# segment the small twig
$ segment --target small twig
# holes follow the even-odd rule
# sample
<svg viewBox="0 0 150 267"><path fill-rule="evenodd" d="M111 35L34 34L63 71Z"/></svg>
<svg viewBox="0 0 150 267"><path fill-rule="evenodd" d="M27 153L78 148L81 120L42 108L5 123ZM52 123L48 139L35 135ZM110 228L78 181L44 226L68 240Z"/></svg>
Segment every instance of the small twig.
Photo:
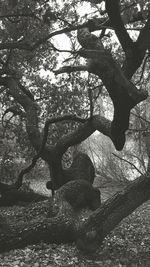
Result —
<svg viewBox="0 0 150 267"><path fill-rule="evenodd" d="M145 69L146 64L148 59L150 55L149 53L145 58L143 63L142 70L139 81L136 82L136 85L138 85L141 81L142 80Z"/></svg>
<svg viewBox="0 0 150 267"><path fill-rule="evenodd" d="M0 15L0 20L4 18L10 19L11 18L26 17L32 17L38 19L40 21L41 21L39 17L37 17L34 13L30 13L28 14L8 14ZM17 22L20 20L16 21L17 20L13 21L10 22Z"/></svg>
<svg viewBox="0 0 150 267"><path fill-rule="evenodd" d="M93 116L93 105L92 92L90 88L88 87L88 94L90 105L90 118L94 117ZM89 75L88 77L88 84L89 86Z"/></svg>
<svg viewBox="0 0 150 267"><path fill-rule="evenodd" d="M51 43L51 47L52 47L54 51L63 52L64 54L64 52L73 54L77 54L77 52L76 51L66 50L59 49L57 48Z"/></svg>
<svg viewBox="0 0 150 267"><path fill-rule="evenodd" d="M131 31L140 31L144 28L140 27L136 28L132 27L134 28L127 27L126 30Z"/></svg>
<svg viewBox="0 0 150 267"><path fill-rule="evenodd" d="M7 54L7 59L6 59L4 67L7 68L10 60L11 58L12 53L12 49L10 49L8 55Z"/></svg>
<svg viewBox="0 0 150 267"><path fill-rule="evenodd" d="M143 175L145 174L141 172L134 164L127 160L123 158L122 158L114 153L112 153L114 156L118 158L122 161L124 161L129 164L133 167L142 175Z"/></svg>
<svg viewBox="0 0 150 267"><path fill-rule="evenodd" d="M128 131L137 132L144 132L148 131L148 127L144 129L135 129L129 128Z"/></svg>
<svg viewBox="0 0 150 267"><path fill-rule="evenodd" d="M143 117L134 113L135 112L131 112L131 114L144 121L149 124L150 124L150 121L147 120Z"/></svg>
<svg viewBox="0 0 150 267"><path fill-rule="evenodd" d="M56 74L56 75L64 73L68 73L68 74L72 72L81 71L88 71L88 65L86 64L87 65L83 65L71 66L65 66L58 69L52 71Z"/></svg>

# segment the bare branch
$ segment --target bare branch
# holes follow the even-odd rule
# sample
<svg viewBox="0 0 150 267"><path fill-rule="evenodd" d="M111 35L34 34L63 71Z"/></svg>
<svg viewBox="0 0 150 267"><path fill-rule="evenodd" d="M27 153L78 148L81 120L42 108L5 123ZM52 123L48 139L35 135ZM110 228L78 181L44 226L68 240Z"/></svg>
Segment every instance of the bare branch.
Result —
<svg viewBox="0 0 150 267"><path fill-rule="evenodd" d="M19 13L17 14L6 14L0 15L0 19L7 18L13 18L26 17L30 17L35 18L40 21L42 20L33 13L25 14L27 13L22 14L24 13L20 14ZM13 21L16 22L16 21L17 20Z"/></svg>
<svg viewBox="0 0 150 267"><path fill-rule="evenodd" d="M75 25L63 28L64 29L57 30L51 33L44 37L40 38L34 44L30 44L26 42L4 42L6 43L1 42L0 45L0 50L7 49L16 49L23 50L32 51L36 49L42 44L49 40L51 38L57 35L58 35L69 32L85 28L86 27L87 27L91 30L90 31L100 30L108 28L113 29L112 27L109 19L101 18L95 19L95 18L92 20L90 20L85 23L79 25Z"/></svg>
<svg viewBox="0 0 150 267"><path fill-rule="evenodd" d="M41 135L38 126L38 119L37 113L39 108L36 103L36 102L33 101L32 98L25 93L20 88L20 83L15 79L9 76L5 76L7 77L1 77L0 80L0 85L2 85L8 88L9 93L24 109L26 113L27 123L26 121L26 126L29 137L35 149L38 151L41 145Z"/></svg>
<svg viewBox="0 0 150 267"><path fill-rule="evenodd" d="M87 119L87 123L86 121L83 125L81 125L73 132L65 135L57 141L56 147L61 153L62 154L66 151L68 147L78 144L85 140L87 138L93 133L97 130L107 136L111 138L110 129L111 124L110 120L109 120L102 116L98 115L95 115L91 118Z"/></svg>
<svg viewBox="0 0 150 267"><path fill-rule="evenodd" d="M62 52L65 53L76 54L76 52L74 51L68 50L64 50L56 48L51 42L51 46L54 51Z"/></svg>
<svg viewBox="0 0 150 267"><path fill-rule="evenodd" d="M16 184L15 182L15 186L17 189L21 187L23 178L23 176L27 173L32 170L32 169L36 164L37 160L41 157L46 145L48 134L49 126L50 124L62 121L68 121L68 120L80 122L82 123L87 121L89 119L84 119L75 115L68 115L67 113L67 115L55 117L51 118L46 120L44 128L44 132L41 146L38 152L33 158L31 164L26 168L21 171L19 175Z"/></svg>
<svg viewBox="0 0 150 267"><path fill-rule="evenodd" d="M148 59L150 56L150 54L148 54L145 58L143 64L141 73L139 81L136 82L136 85L138 85L141 81L143 77L145 69L146 64Z"/></svg>
<svg viewBox="0 0 150 267"><path fill-rule="evenodd" d="M90 116L92 119L93 115L93 99L92 92L91 88L88 87L88 96L90 104ZM89 83L89 76L88 78L88 85Z"/></svg>
<svg viewBox="0 0 150 267"><path fill-rule="evenodd" d="M54 70L53 72L57 75L63 73L69 73L79 71L88 71L89 69L88 70L88 65L80 65L76 66L64 66L58 69L59 70Z"/></svg>
<svg viewBox="0 0 150 267"><path fill-rule="evenodd" d="M149 121L143 117L134 113L135 112L131 112L131 114L142 120L148 124L150 124L150 121Z"/></svg>
<svg viewBox="0 0 150 267"><path fill-rule="evenodd" d="M147 98L148 94L146 91L141 91L136 88L133 83L130 82L125 76L118 65L114 60L109 52L104 50L104 49L100 39L89 32L88 28L78 31L78 39L80 43L85 49L80 49L79 54L81 56L90 59L88 68L89 72L93 73L99 76L108 91L113 103L114 107L114 116L111 127L111 133L113 142L117 150L121 150L123 148L125 141L125 131L128 129L129 123L130 110L137 104Z"/></svg>
<svg viewBox="0 0 150 267"><path fill-rule="evenodd" d="M118 158L122 161L126 162L136 169L141 175L145 175L135 166L136 165L127 160L123 158L122 158L114 153L112 153L114 156Z"/></svg>
<svg viewBox="0 0 150 267"><path fill-rule="evenodd" d="M149 36L150 36L149 28L150 22L147 22L146 26L142 29L138 39L137 42L133 42L133 41L129 35L126 30L120 14L119 5L120 0L112 1L106 0L106 7L111 23L111 24L114 28L117 36L121 44L124 51L125 51L126 57L123 67L124 72L127 78L131 79L132 76L135 72L140 66L145 55L146 50L148 45L150 45L150 40ZM138 13L136 19L140 19L141 21L141 15L140 17ZM137 20L132 20L135 21Z"/></svg>
<svg viewBox="0 0 150 267"><path fill-rule="evenodd" d="M67 121L69 120L83 123L89 120L90 119L85 119L73 114L67 114L65 115L59 116L50 118L46 120L45 127L49 127L50 124L62 121Z"/></svg>
<svg viewBox="0 0 150 267"><path fill-rule="evenodd" d="M124 24L121 17L120 12L119 3L120 1L118 0L114 1L106 0L106 8L109 18L118 38L122 46L124 51L126 52L129 50L127 49L132 49L133 45L133 41L128 34L124 26Z"/></svg>
<svg viewBox="0 0 150 267"><path fill-rule="evenodd" d="M95 4L99 4L105 0L85 0L86 2L90 2ZM84 0L80 1L83 2L83 1Z"/></svg>

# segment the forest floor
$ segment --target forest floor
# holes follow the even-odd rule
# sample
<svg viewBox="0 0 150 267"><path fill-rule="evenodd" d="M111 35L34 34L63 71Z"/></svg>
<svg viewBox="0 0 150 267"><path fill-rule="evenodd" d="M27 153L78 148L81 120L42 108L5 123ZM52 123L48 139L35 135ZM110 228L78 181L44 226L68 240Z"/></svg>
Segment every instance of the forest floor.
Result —
<svg viewBox="0 0 150 267"><path fill-rule="evenodd" d="M104 241L102 246L93 254L84 254L78 251L75 244L63 244L59 245L53 244L46 244L42 243L28 246L23 249L17 249L4 253L0 254L0 266L9 267L42 267L47 266L58 267L56 266L65 267L71 267L75 266L84 267L138 267L150 267L150 200L134 211L131 215L124 219ZM0 208L0 213L6 215L9 221L17 224L18 220L29 220L32 216L39 215L41 211L38 211L39 204L37 204L37 208L33 208L34 214L27 214L26 209L28 208L15 206L12 208ZM122 188L109 185L101 189L102 199L104 201Z"/></svg>

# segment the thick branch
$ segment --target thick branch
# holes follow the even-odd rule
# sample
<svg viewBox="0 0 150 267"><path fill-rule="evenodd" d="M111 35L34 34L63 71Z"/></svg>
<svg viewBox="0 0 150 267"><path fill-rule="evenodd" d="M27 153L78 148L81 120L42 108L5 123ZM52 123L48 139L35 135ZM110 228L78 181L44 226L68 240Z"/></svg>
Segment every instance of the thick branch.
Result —
<svg viewBox="0 0 150 267"><path fill-rule="evenodd" d="M98 115L95 115L82 125L79 126L78 129L73 132L66 135L61 138L58 141L56 145L56 148L63 154L67 149L69 147L80 143L90 136L93 133L97 130L104 134L105 135L110 137L111 139L110 132L110 121L103 117Z"/></svg>
<svg viewBox="0 0 150 267"><path fill-rule="evenodd" d="M113 230L116 225L124 218L128 216L130 214L138 207L145 202L150 199L150 177L148 176L142 176L138 178L123 190L118 193L116 193L113 197L109 199L95 211L92 214L85 222L81 227L80 232L85 234L86 236L87 231L90 231L90 229L94 230L94 228L96 232L100 234L100 241L102 241L105 236L112 230Z"/></svg>
<svg viewBox="0 0 150 267"><path fill-rule="evenodd" d="M55 117L46 120L46 122L44 128L44 135L41 150L46 145L48 133L49 126L50 124L62 121L74 121L82 123L86 123L89 119L85 119L77 116L76 115L72 115L66 114L66 115ZM60 138L57 142L56 146L55 147L55 151L57 151L57 156L58 154L60 158L63 154L71 144L68 144L68 138L70 141L71 135L76 136L76 131L71 134L69 133L66 139L64 136ZM73 139L76 145L76 142L73 137ZM80 128L82 126L79 126L79 130Z"/></svg>
<svg viewBox="0 0 150 267"><path fill-rule="evenodd" d="M54 71L55 74L57 75L63 73L69 73L77 71L88 71L88 65L80 65L76 66L64 66Z"/></svg>
<svg viewBox="0 0 150 267"><path fill-rule="evenodd" d="M117 36L121 44L124 51L126 52L133 47L133 42L126 30L120 14L120 10L119 5L120 1L119 0L113 1L107 0L105 1L106 5L106 10L108 14L111 24L114 29Z"/></svg>
<svg viewBox="0 0 150 267"><path fill-rule="evenodd" d="M46 145L48 134L49 126L50 124L62 121L70 120L79 122L83 122L82 123L86 121L86 119L84 119L75 115L63 115L65 116L60 116L48 119L46 121L44 128L44 132L41 146L38 152L33 158L31 164L26 168L21 171L18 178L17 183L16 181L15 186L17 189L21 187L23 178L23 176L27 173L33 169L36 164L37 160L41 157L44 152ZM53 151L54 153L54 148ZM50 160L49 161L50 163Z"/></svg>
<svg viewBox="0 0 150 267"><path fill-rule="evenodd" d="M55 242L56 243L64 242L73 241L75 237L74 236L73 221L72 223L71 216L61 216L53 219L44 218L40 218L40 220L36 219L30 222L26 223L18 223L16 227L15 225L11 228L11 232L10 232L0 235L0 252L8 251L8 250L17 248L21 248L26 246L29 244L35 244L40 242L41 241L51 243ZM69 233L69 238L68 236Z"/></svg>
<svg viewBox="0 0 150 267"><path fill-rule="evenodd" d="M150 45L150 22L149 18L144 28L141 32L137 41L138 42L133 42L133 41L129 35L126 30L120 14L119 5L120 0L112 1L106 0L106 9L110 19L111 23L121 44L124 51L126 55L126 57L125 61L123 65L123 69L126 76L130 79L135 72L140 66L145 55L146 50ZM138 17L141 19L141 16Z"/></svg>
<svg viewBox="0 0 150 267"><path fill-rule="evenodd" d="M128 53L126 53L126 59L123 65L123 69L126 76L127 77L130 79L132 76L141 65L144 58L146 54L146 51L150 49L150 14L144 28L141 30L138 38L136 42L135 42L132 50L128 51Z"/></svg>
<svg viewBox="0 0 150 267"><path fill-rule="evenodd" d="M10 77L5 77L7 78L1 78L0 81L0 85L2 85L6 86L9 90L9 92L14 98L24 109L26 113L26 119L27 117L26 125L28 134L31 141L33 145L36 150L39 150L41 143L41 136L38 127L38 118L37 114L38 108L37 104L27 95L20 89L20 84L14 79Z"/></svg>
<svg viewBox="0 0 150 267"><path fill-rule="evenodd" d="M109 19L103 18L95 18L92 20L90 20L85 23L78 25L66 27L59 30L57 30L51 33L44 37L38 39L37 42L30 44L29 43L24 41L12 42L1 42L0 45L0 50L7 49L16 49L23 50L32 51L36 49L42 44L49 40L51 38L57 35L58 35L72 31L78 30L83 28L87 27L92 31L100 30L110 28L112 29L111 23ZM40 19L37 17L33 14L33 18L34 16L36 19ZM131 21L129 21L125 23L129 23ZM24 15L19 15L22 16ZM100 2L99 0L98 2ZM133 22L132 20L131 22ZM29 15L30 17L30 14Z"/></svg>
<svg viewBox="0 0 150 267"><path fill-rule="evenodd" d="M85 220L80 220L75 212L76 204L78 208L82 204L88 202L80 202L86 200L83 198L78 198L78 193L80 189L73 191L69 191L68 184L62 188L61 188L59 192L65 193L65 200L58 192L53 208L56 212L55 217L51 218L38 217L27 223L18 223L18 225L12 225L9 234L7 230L0 234L0 252L1 252L15 248L24 247L24 246L42 241L52 243L68 242L81 239L86 248L89 242L91 244L95 242L102 242L105 236L111 232L118 223L132 212L139 206L150 198L150 176L141 176L124 189L108 200L97 209ZM89 238L90 234L95 232L97 234L91 235L90 241ZM76 200L74 202L74 196ZM77 198L79 202L76 202Z"/></svg>
<svg viewBox="0 0 150 267"><path fill-rule="evenodd" d="M31 97L22 91L18 85L17 81L11 78L1 78L1 85L4 85L8 87L10 93L16 100L20 105L22 105L26 112L27 122L26 121L28 134L31 142L38 152L33 159L32 163L24 170L22 170L16 183L18 189L22 183L22 179L24 174L32 169L35 165L38 158L41 157L51 166L51 175L52 179L56 185L62 183L63 169L62 171L61 159L63 154L69 146L80 143L92 134L96 129L101 130L105 134L109 136L110 134L110 122L102 117L102 122L100 117L95 117L88 119L83 119L77 116L73 115L66 115L52 118L47 120L44 130L43 141L42 141L40 133L39 133L37 117L37 111L38 107ZM46 143L48 132L48 128L50 123L55 123L59 121L63 121L66 120L72 120L77 121L84 124L79 126L78 130L75 131L59 139L55 146L47 146Z"/></svg>
<svg viewBox="0 0 150 267"><path fill-rule="evenodd" d="M68 134L61 137L57 142L53 151L53 155L52 159L50 163L51 167L51 177L54 188L58 188L64 183L66 174L63 170L61 162L62 156L63 154L67 149L69 147L80 143L90 136L91 134L97 130L110 137L110 121L98 115L88 119L88 121L83 123L83 119L82 122L83 124L78 126L78 129ZM70 173L70 178L72 177ZM76 176L75 179L77 178Z"/></svg>
<svg viewBox="0 0 150 267"><path fill-rule="evenodd" d="M36 49L42 44L49 40L51 38L57 35L65 33L72 31L74 31L81 28L86 27L84 26L88 24L89 23L85 23L81 25L77 25L69 27L68 27L58 30L55 31L51 33L44 37L38 39L36 43L30 44L26 42L19 42L21 41L15 42L1 42L0 45L0 50L7 49L12 49L27 50L31 51Z"/></svg>
<svg viewBox="0 0 150 267"><path fill-rule="evenodd" d="M111 133L112 139L117 150L121 150L123 148L125 141L125 131L128 129L129 123L130 110L136 105L147 98L147 92L138 90L124 75L117 63L113 60L112 56L108 52L104 50L103 46L99 38L90 33L88 29L78 30L78 39L80 43L85 49L81 49L79 52L80 55L86 58L89 58L89 71L99 76L102 80L108 91L111 98L113 102L114 108L114 116L111 127Z"/></svg>

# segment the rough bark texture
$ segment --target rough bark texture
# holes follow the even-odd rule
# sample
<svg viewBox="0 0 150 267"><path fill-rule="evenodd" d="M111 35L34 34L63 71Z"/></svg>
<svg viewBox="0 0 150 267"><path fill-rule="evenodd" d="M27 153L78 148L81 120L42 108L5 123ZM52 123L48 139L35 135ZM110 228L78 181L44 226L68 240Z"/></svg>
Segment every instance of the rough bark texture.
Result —
<svg viewBox="0 0 150 267"><path fill-rule="evenodd" d="M54 243L68 242L72 241L76 239L76 234L80 221L78 217L77 211L81 210L81 208L90 208L93 210L99 207L100 203L100 193L98 189L94 189L89 183L83 180L69 182L58 190L54 197L53 202L49 204L47 208L48 212L48 217L49 215L53 216L52 218L44 217L36 218L29 222L25 223L21 223L17 225L6 226L9 228L9 234L4 227L1 227L0 240L0 252L8 250L12 248L23 247L28 244L38 243L41 239L46 242L56 242ZM3 218L1 218L1 225L3 225Z"/></svg>
<svg viewBox="0 0 150 267"><path fill-rule="evenodd" d="M111 138L117 150L122 150L125 143L125 132L129 126L129 118L131 109L137 104L147 98L147 92L137 90L135 86L129 81L121 70L120 66L114 61L110 53L105 50L99 38L92 34L90 32L88 28L78 30L78 39L80 43L84 49L81 49L79 54L84 57L89 59L89 68L88 66L89 71L99 76L103 82L108 91L113 103L114 109L114 115L113 120L111 124Z"/></svg>
<svg viewBox="0 0 150 267"><path fill-rule="evenodd" d="M28 204L32 202L36 202L41 201L47 199L47 197L43 195L37 194L39 193L29 192L25 192L21 190L17 190L15 186L13 185L8 185L0 182L0 206L6 206L21 205Z"/></svg>
<svg viewBox="0 0 150 267"><path fill-rule="evenodd" d="M39 47L52 37L56 35L78 29L78 40L82 48L77 53L78 55L88 59L88 64L83 66L67 66L56 71L56 74L64 72L78 71L85 70L96 75L100 78L107 90L114 106L114 115L112 121L106 119L98 114L92 116L85 121L81 120L78 129L70 134L62 137L55 145L51 146L46 145L42 151L40 156L50 165L52 180L55 188L59 188L62 184L62 178L64 174L61 163L62 156L69 146L78 144L87 138L97 130L109 137L115 145L116 149L121 150L125 143L125 133L129 125L130 112L133 107L145 99L148 94L144 91L138 90L130 80L141 64L147 50L149 51L150 47L150 17L148 14L146 22L139 34L137 41L134 42L127 32L123 23L119 6L120 0L113 1L105 0L108 19L94 19L78 26L71 26L51 33L30 44L25 41L24 36L18 41L3 40L0 44L0 49L5 51L16 49L31 51ZM135 181L127 188L105 203L88 217L85 222L80 220L70 200L70 196L78 195L79 189L70 192L67 184L66 191L69 196L68 200L63 190L58 191L55 198L59 212L52 218L38 218L29 222L11 226L8 232L4 227L5 223L1 217L0 246L0 251L6 250L19 247L38 242L42 240L46 242L67 242L77 240L78 246L84 248L89 243L92 245L100 244L103 239L122 219L133 211L137 207L150 198L150 176L141 177ZM39 130L38 117L38 106L30 92L21 85L14 70L12 72L7 65L7 59L5 64L1 63L5 67L1 69L0 86L6 88L8 92L24 109L26 116L26 127L29 138L33 146L37 152L41 149L42 137ZM125 54L125 58L123 63L123 67L119 66L113 58L110 52L106 50L103 46L102 40L90 32L104 28L103 27L112 27L116 34ZM77 205L82 207L82 201L87 201L85 191ZM2 58L7 58L7 52ZM102 2L95 0L95 3Z"/></svg>
<svg viewBox="0 0 150 267"><path fill-rule="evenodd" d="M53 180L48 182L47 183L46 185L48 189L52 189L54 186L54 190L56 190L66 183L70 181L81 179L88 181L92 185L95 177L95 169L93 164L91 160L88 155L82 152L77 152L73 159L73 161L71 165L68 169L64 169L63 170L61 165L59 169L58 168L59 165L57 165L53 171L53 167L52 170L52 172L57 172L62 169L61 175L61 179L59 184L55 182L56 179L54 178L54 183L53 185ZM53 176L56 177L56 174Z"/></svg>
<svg viewBox="0 0 150 267"><path fill-rule="evenodd" d="M1 227L0 240L0 252L15 248L23 247L29 244L34 244L42 240L45 242L54 242L56 243L76 241L79 248L86 250L86 248L91 249L96 248L96 246L100 245L105 236L124 218L127 216L140 205L149 199L150 199L150 177L148 176L138 178L123 190L107 201L98 208L98 204L97 199L98 195L94 189L85 181L81 180L70 182L63 186L56 194L52 204L53 214L54 217L49 218L45 217L39 217L27 223L23 223L16 225L7 226L9 229L9 233ZM97 208L85 221L82 221L77 211L82 207L89 207L89 202L91 206L92 200L97 203L93 208ZM3 221L1 217L1 226ZM80 197L83 193L84 197Z"/></svg>
<svg viewBox="0 0 150 267"><path fill-rule="evenodd" d="M79 179L83 179L87 181L92 185L95 177L95 169L93 164L91 160L87 154L80 152L78 152L75 156L72 164L69 169L64 170L65 178L66 182L73 180Z"/></svg>

